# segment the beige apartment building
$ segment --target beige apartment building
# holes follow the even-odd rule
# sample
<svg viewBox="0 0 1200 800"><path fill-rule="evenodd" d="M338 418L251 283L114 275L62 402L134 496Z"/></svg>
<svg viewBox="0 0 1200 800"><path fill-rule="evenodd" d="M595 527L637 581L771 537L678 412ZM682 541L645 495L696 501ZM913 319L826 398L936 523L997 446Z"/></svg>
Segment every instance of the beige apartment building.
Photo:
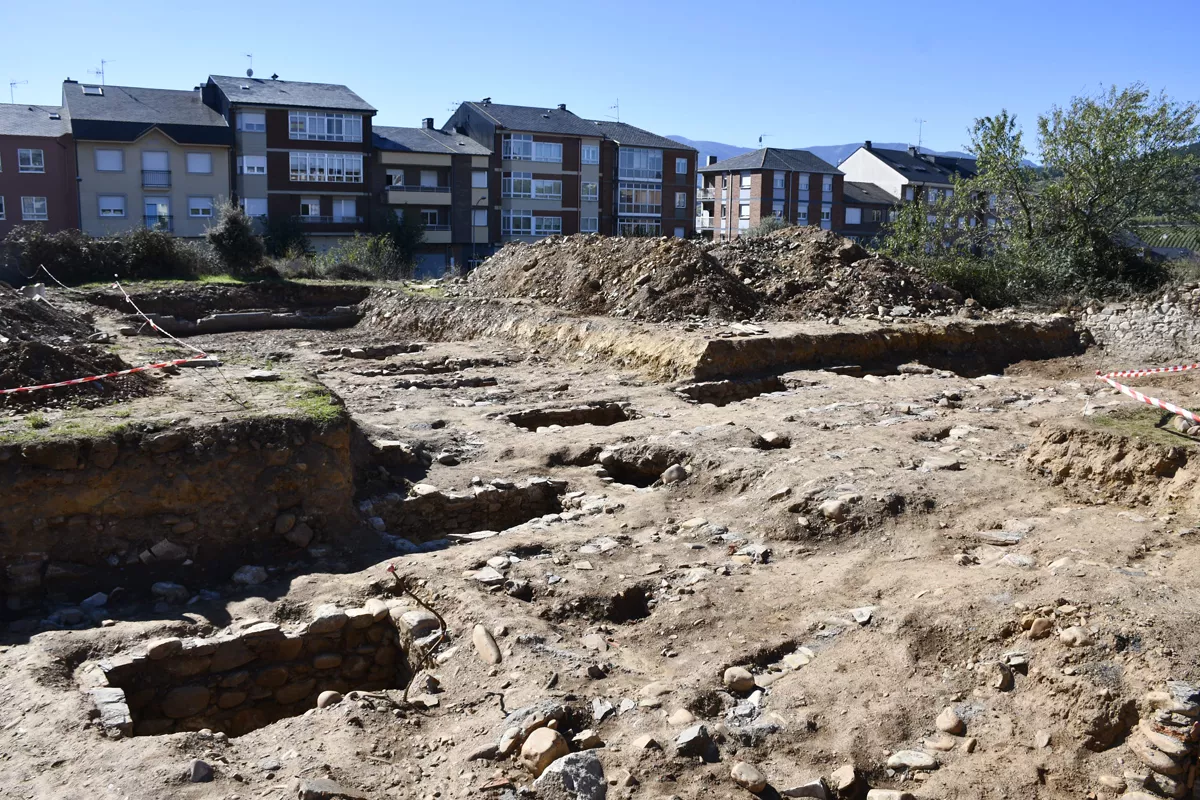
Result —
<svg viewBox="0 0 1200 800"><path fill-rule="evenodd" d="M162 229L181 237L202 237L213 220L217 207L230 197L232 134L224 118L202 102L200 92L81 84L70 80L63 83L63 105L68 109L75 138L80 227L85 232L97 236L117 233L141 226Z"/></svg>

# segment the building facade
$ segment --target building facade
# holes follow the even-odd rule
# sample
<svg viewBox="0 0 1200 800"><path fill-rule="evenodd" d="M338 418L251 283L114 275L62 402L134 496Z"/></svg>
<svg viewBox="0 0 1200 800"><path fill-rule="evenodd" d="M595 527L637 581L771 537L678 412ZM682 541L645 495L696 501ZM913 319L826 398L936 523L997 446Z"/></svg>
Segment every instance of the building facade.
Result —
<svg viewBox="0 0 1200 800"><path fill-rule="evenodd" d="M419 215L424 227L424 239L417 256L417 276L439 277L449 268L470 267L493 252L495 243L491 236L490 166L491 150L465 135L446 132L433 128L433 118L425 118L420 128L374 127L373 134L375 152L370 182L383 207L398 216Z"/></svg>
<svg viewBox="0 0 1200 800"><path fill-rule="evenodd" d="M611 202L615 217L613 225L605 226L604 232L622 236L643 235L689 238L695 234L695 190L697 151L693 148L624 123L598 120L595 125L605 134L601 157L602 166L611 160L612 167L602 172L601 191L609 184L613 186ZM614 150L611 159L605 159L604 150Z"/></svg>
<svg viewBox="0 0 1200 800"><path fill-rule="evenodd" d="M76 190L74 145L66 112L63 107L0 104L0 241L15 225L40 224L48 233L78 227L78 199Z"/></svg>
<svg viewBox="0 0 1200 800"><path fill-rule="evenodd" d="M870 183L845 180L843 186L843 195L845 208L843 225L839 232L846 236L860 241L869 242L879 237L884 231L887 222L891 220L900 202L899 198L891 195L875 184Z"/></svg>
<svg viewBox="0 0 1200 800"><path fill-rule="evenodd" d="M718 162L711 158L712 163L700 168L702 183L698 193L697 229L708 238L727 240L736 238L772 215L793 224L818 226L824 229L840 230L845 225L845 207L843 197L843 172L808 151L771 148L763 148Z"/></svg>
<svg viewBox="0 0 1200 800"><path fill-rule="evenodd" d="M369 232L374 211L369 182L372 152L372 119L377 111L348 88L341 85L213 75L201 89L205 104L225 119L233 132L234 156L230 181L236 198L251 217L299 217L312 244L321 251L354 232Z"/></svg>
<svg viewBox="0 0 1200 800"><path fill-rule="evenodd" d="M63 85L63 105L67 110L75 143L74 166L78 179L78 204L80 229L95 236L115 234L140 225L168 231L180 237L202 237L213 220L216 208L230 196L229 176L232 135L223 118L201 102L200 92L82 84L67 79Z"/></svg>
<svg viewBox="0 0 1200 800"><path fill-rule="evenodd" d="M868 140L839 165L849 180L871 183L903 202L917 202L928 205L936 204L941 199L953 196L956 179L974 178L977 173L976 160L968 158L944 156L921 152L914 146L903 150L877 148ZM991 220L990 215L981 212L980 218Z"/></svg>

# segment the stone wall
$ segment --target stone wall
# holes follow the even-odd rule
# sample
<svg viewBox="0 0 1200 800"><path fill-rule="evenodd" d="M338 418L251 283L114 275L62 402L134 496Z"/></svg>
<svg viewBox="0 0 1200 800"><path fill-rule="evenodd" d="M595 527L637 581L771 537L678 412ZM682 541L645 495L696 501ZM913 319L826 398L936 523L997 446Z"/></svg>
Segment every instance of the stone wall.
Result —
<svg viewBox="0 0 1200 800"><path fill-rule="evenodd" d="M500 479L473 486L469 492L444 492L428 483L415 485L409 497L390 496L373 502L371 511L384 522L389 533L406 538L413 542L425 542L452 534L461 534L488 530L499 531L541 516L563 511L560 498L567 488L566 481L532 478L519 486Z"/></svg>
<svg viewBox="0 0 1200 800"><path fill-rule="evenodd" d="M236 736L313 708L320 693L404 687L412 670L406 658L413 635L428 632L412 630L410 621L423 626L428 612L412 612L397 601L372 600L362 608L343 610L330 605L319 607L312 621L288 631L269 621L252 624L238 633L206 639L159 639L138 650L80 666L80 686L88 695L101 726L114 735L154 735L207 728Z"/></svg>
<svg viewBox="0 0 1200 800"><path fill-rule="evenodd" d="M1200 285L1189 284L1169 289L1154 299L1117 303L1088 305L1079 315L1080 323L1089 330L1095 342L1109 352L1114 362L1111 368L1116 370L1190 363L1196 360L1196 342L1200 340Z"/></svg>
<svg viewBox="0 0 1200 800"><path fill-rule="evenodd" d="M638 418L638 414L628 403L614 402L596 402L564 408L540 408L511 412L501 418L512 424L530 430L556 425L564 427L587 424L606 426Z"/></svg>
<svg viewBox="0 0 1200 800"><path fill-rule="evenodd" d="M0 445L0 486L4 487L0 513L0 587L8 611L21 610L44 592L64 594L71 601L99 590L164 580L194 579L219 570L223 579L239 565L276 550L294 550L314 540L345 534L355 523L350 421L346 420L324 428L305 418L261 418L220 425L152 431L121 429L88 437L44 440L20 445Z"/></svg>
<svg viewBox="0 0 1200 800"><path fill-rule="evenodd" d="M729 380L707 381L688 384L675 389L676 394L688 402L721 406L771 392L785 391L788 387L782 379L777 376L769 376L760 378L747 380Z"/></svg>

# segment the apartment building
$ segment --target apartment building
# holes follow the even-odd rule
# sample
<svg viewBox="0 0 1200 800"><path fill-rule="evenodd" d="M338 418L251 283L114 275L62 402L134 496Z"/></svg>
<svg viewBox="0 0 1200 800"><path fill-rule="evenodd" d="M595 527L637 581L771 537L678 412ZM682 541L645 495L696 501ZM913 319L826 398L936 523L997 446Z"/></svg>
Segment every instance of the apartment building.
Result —
<svg viewBox="0 0 1200 800"><path fill-rule="evenodd" d="M75 155L69 120L63 107L0 104L0 241L15 226L23 224L40 224L48 233L78 227L78 205L75 176Z"/></svg>
<svg viewBox="0 0 1200 800"><path fill-rule="evenodd" d="M443 127L443 131L468 136L491 151L488 190L493 213L489 220L492 242L531 241L549 235L593 232L614 235L691 235L693 222L676 216L674 189L683 187L687 174L694 175L696 152L688 147L627 124L586 120L561 105L550 109L493 103L490 99L462 103ZM688 183L684 194L692 193Z"/></svg>
<svg viewBox="0 0 1200 800"><path fill-rule="evenodd" d="M869 139L838 166L850 181L873 183L889 194L905 202L935 203L939 200L953 195L955 179L973 178L977 173L976 161L970 158L943 156L920 152L915 146L903 150L876 148Z"/></svg>
<svg viewBox="0 0 1200 800"><path fill-rule="evenodd" d="M424 240L417 257L417 275L422 276L441 276L449 267L473 265L493 252L495 243L491 236L489 187L491 150L467 136L433 128L433 118L424 118L419 128L377 126L373 130L374 157L372 171L372 186L384 207L399 216L419 215L424 227Z"/></svg>
<svg viewBox="0 0 1200 800"><path fill-rule="evenodd" d="M869 241L881 235L887 222L891 219L900 203L900 199L889 194L879 186L871 183L845 180L843 184L843 194L845 209L844 224L839 232L848 237L862 241Z"/></svg>
<svg viewBox="0 0 1200 800"><path fill-rule="evenodd" d="M215 206L230 196L230 157L233 136L225 120L201 101L201 92L83 84L69 79L63 83L62 94L75 144L80 229L92 235L109 235L143 225L169 231L181 237L201 237L213 219Z"/></svg>
<svg viewBox="0 0 1200 800"><path fill-rule="evenodd" d="M373 206L368 180L372 151L372 119L377 110L345 86L281 80L213 75L202 87L203 102L226 120L233 133L236 172L231 177L234 194L250 216L297 216L304 224L310 240L316 249L323 250L353 233L369 231Z"/></svg>
<svg viewBox="0 0 1200 800"><path fill-rule="evenodd" d="M718 162L712 156L709 164L699 169L702 181L698 196L697 229L707 237L722 240L735 238L771 215L799 225L814 225L826 229L840 230L846 221L843 197L843 172L808 151L773 148L763 148Z"/></svg>

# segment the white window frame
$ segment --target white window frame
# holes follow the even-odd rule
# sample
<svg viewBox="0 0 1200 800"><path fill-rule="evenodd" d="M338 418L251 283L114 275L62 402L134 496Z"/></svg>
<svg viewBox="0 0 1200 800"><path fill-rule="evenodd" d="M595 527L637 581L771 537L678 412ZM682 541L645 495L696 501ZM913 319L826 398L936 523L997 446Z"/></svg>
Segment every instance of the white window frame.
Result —
<svg viewBox="0 0 1200 800"><path fill-rule="evenodd" d="M214 199L210 196L188 196L188 218L211 219L214 215L214 208L215 204ZM207 213L203 213L206 209Z"/></svg>
<svg viewBox="0 0 1200 800"><path fill-rule="evenodd" d="M599 145L582 145L581 150L581 164L599 164L600 153L600 149Z"/></svg>
<svg viewBox="0 0 1200 800"><path fill-rule="evenodd" d="M97 210L99 218L127 218L127 199L125 195L98 195L97 200ZM107 211L116 211L114 200L119 201L119 213L106 213L106 205L112 206Z"/></svg>
<svg viewBox="0 0 1200 800"><path fill-rule="evenodd" d="M332 215L335 222L356 222L359 217L357 211L357 203L355 198L334 197L332 203ZM350 209L354 213L346 214L346 203L350 203Z"/></svg>
<svg viewBox="0 0 1200 800"><path fill-rule="evenodd" d="M752 188L752 174L749 172L741 172L739 178L739 189L745 192L749 192Z"/></svg>
<svg viewBox="0 0 1200 800"><path fill-rule="evenodd" d="M265 175L267 168L267 156L247 155L247 156L237 156L237 166L238 174L249 175Z"/></svg>
<svg viewBox="0 0 1200 800"><path fill-rule="evenodd" d="M536 162L555 163L562 163L562 143L534 141L533 145L533 153L532 160Z"/></svg>
<svg viewBox="0 0 1200 800"><path fill-rule="evenodd" d="M303 219L315 218L320 216L320 197L301 197L300 204L300 209L299 216ZM311 212L315 207L316 213L304 214L304 208L307 204Z"/></svg>
<svg viewBox="0 0 1200 800"><path fill-rule="evenodd" d="M598 217L582 217L580 223L580 233L598 233Z"/></svg>
<svg viewBox="0 0 1200 800"><path fill-rule="evenodd" d="M82 94L86 96L103 96L103 87L94 85L81 85Z"/></svg>
<svg viewBox="0 0 1200 800"><path fill-rule="evenodd" d="M352 142L362 142L362 115L331 112L289 111L289 138L293 140L306 140Z"/></svg>
<svg viewBox="0 0 1200 800"><path fill-rule="evenodd" d="M798 187L798 191L806 192L809 191L809 178L806 176L800 179Z"/></svg>
<svg viewBox="0 0 1200 800"><path fill-rule="evenodd" d="M533 198L533 172L511 172L502 174L502 198Z"/></svg>
<svg viewBox="0 0 1200 800"><path fill-rule="evenodd" d="M594 201L598 202L599 198L599 182L585 181L581 183L581 197L583 201Z"/></svg>
<svg viewBox="0 0 1200 800"><path fill-rule="evenodd" d="M802 206L798 209L797 218L798 222L807 223L809 216L809 212L807 207Z"/></svg>
<svg viewBox="0 0 1200 800"><path fill-rule="evenodd" d="M122 149L103 149L101 148L94 151L94 159L95 171L100 172L125 172L125 161L124 156L126 152ZM120 166L115 169L107 169L101 167L101 154L116 154Z"/></svg>
<svg viewBox="0 0 1200 800"><path fill-rule="evenodd" d="M188 174L194 174L209 175L213 174L213 154L206 152L187 152L185 158L185 168ZM193 158L207 159L207 169L203 170L197 170L193 169Z"/></svg>
<svg viewBox="0 0 1200 800"><path fill-rule="evenodd" d="M472 223L473 227L488 227L488 210L485 208L472 209Z"/></svg>
<svg viewBox="0 0 1200 800"><path fill-rule="evenodd" d="M739 219L750 219L750 203L739 203Z"/></svg>
<svg viewBox="0 0 1200 800"><path fill-rule="evenodd" d="M45 173L44 151L42 149L22 148L18 150L18 173Z"/></svg>
<svg viewBox="0 0 1200 800"><path fill-rule="evenodd" d="M519 236L533 236L533 210L506 209L502 210L501 231L502 235ZM521 223L514 228L513 221Z"/></svg>
<svg viewBox="0 0 1200 800"><path fill-rule="evenodd" d="M419 185L423 188L437 188L439 185L439 179L437 170L420 170L419 177Z"/></svg>
<svg viewBox="0 0 1200 800"><path fill-rule="evenodd" d="M904 189L904 199L911 202L914 198L914 191L913 187L909 186Z"/></svg>
<svg viewBox="0 0 1200 800"><path fill-rule="evenodd" d="M663 153L662 149L621 147L619 151L618 178L644 181L645 180L663 180Z"/></svg>
<svg viewBox="0 0 1200 800"><path fill-rule="evenodd" d="M363 153L323 153L289 152L289 181L297 182L363 183Z"/></svg>
<svg viewBox="0 0 1200 800"><path fill-rule="evenodd" d="M22 214L23 221L48 221L48 202L46 197L38 196L21 196ZM41 212L36 211L40 200Z"/></svg>
<svg viewBox="0 0 1200 800"><path fill-rule="evenodd" d="M533 198L538 199L544 199L561 200L562 196L562 185L563 183L561 179L534 179L532 182Z"/></svg>
<svg viewBox="0 0 1200 800"><path fill-rule="evenodd" d="M265 132L266 126L266 116L265 112L259 111L242 111L237 114L237 130L245 132Z"/></svg>
<svg viewBox="0 0 1200 800"><path fill-rule="evenodd" d="M0 220L6 220L6 210L4 198L1 194L0 197Z"/></svg>
<svg viewBox="0 0 1200 800"><path fill-rule="evenodd" d="M786 190L786 173L779 171L775 171L773 175L773 188L776 192L780 192Z"/></svg>
<svg viewBox="0 0 1200 800"><path fill-rule="evenodd" d="M783 218L784 214L784 200L774 200L772 203L772 215L776 218Z"/></svg>
<svg viewBox="0 0 1200 800"><path fill-rule="evenodd" d="M831 221L831 207L827 206L822 206L820 219L823 221Z"/></svg>
<svg viewBox="0 0 1200 800"><path fill-rule="evenodd" d="M824 176L822 180L822 192L833 192L833 180L832 176Z"/></svg>
<svg viewBox="0 0 1200 800"><path fill-rule="evenodd" d="M534 236L540 236L561 235L563 228L561 216L552 216L534 215Z"/></svg>
<svg viewBox="0 0 1200 800"><path fill-rule="evenodd" d="M267 198L241 198L241 204L243 209L247 215L253 217L266 216L268 213ZM262 209L261 213L254 213L250 207L250 203L261 204Z"/></svg>
<svg viewBox="0 0 1200 800"><path fill-rule="evenodd" d="M687 192L675 192L675 209L686 209L687 205Z"/></svg>
<svg viewBox="0 0 1200 800"><path fill-rule="evenodd" d="M473 170L471 186L476 189L484 189L488 188L488 174L486 170Z"/></svg>
<svg viewBox="0 0 1200 800"><path fill-rule="evenodd" d="M618 218L618 236L662 236L661 220L652 218Z"/></svg>
<svg viewBox="0 0 1200 800"><path fill-rule="evenodd" d="M618 186L618 213L625 215L662 215L662 184L654 183L620 182Z"/></svg>
<svg viewBox="0 0 1200 800"><path fill-rule="evenodd" d="M688 175L688 160L686 157L682 158L677 157L675 160L675 171L676 175Z"/></svg>
<svg viewBox="0 0 1200 800"><path fill-rule="evenodd" d="M502 139L502 159L533 161L533 138L531 134L505 134Z"/></svg>
<svg viewBox="0 0 1200 800"><path fill-rule="evenodd" d="M851 207L847 206L845 210L846 217L845 224L848 225L855 225L862 224L862 213L863 209L855 207Z"/></svg>

